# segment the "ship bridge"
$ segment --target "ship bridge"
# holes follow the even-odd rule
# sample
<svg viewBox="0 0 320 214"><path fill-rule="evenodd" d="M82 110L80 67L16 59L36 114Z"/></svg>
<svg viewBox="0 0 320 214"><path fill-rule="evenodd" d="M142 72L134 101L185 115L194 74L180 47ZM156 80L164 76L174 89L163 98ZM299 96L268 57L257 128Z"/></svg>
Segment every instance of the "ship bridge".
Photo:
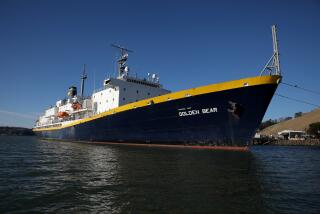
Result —
<svg viewBox="0 0 320 214"><path fill-rule="evenodd" d="M101 113L120 106L130 103L137 102L137 101L170 93L170 91L162 88L164 87L159 83L159 79L158 75L148 73L147 78L141 78L130 76L129 72L129 68L126 64L128 57L128 52L133 52L117 45L112 45L117 48L120 49L121 53L120 59L118 61L118 76L115 78L107 78L103 83L103 88L97 91L92 94L93 112L96 114Z"/></svg>

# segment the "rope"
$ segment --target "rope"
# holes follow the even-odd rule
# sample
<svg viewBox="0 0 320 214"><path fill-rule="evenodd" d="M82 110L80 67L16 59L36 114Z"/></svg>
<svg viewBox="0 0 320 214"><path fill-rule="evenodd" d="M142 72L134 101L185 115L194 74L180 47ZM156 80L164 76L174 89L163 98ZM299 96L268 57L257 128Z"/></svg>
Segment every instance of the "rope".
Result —
<svg viewBox="0 0 320 214"><path fill-rule="evenodd" d="M282 84L292 87L302 90L312 93L319 95L320 95L320 92L305 88L301 87L297 85L287 83L283 82L282 83Z"/></svg>
<svg viewBox="0 0 320 214"><path fill-rule="evenodd" d="M290 97L286 96L276 93L274 94L280 97L284 98L298 102L310 105L317 107L320 107L320 105L319 105L312 103L302 100L297 99Z"/></svg>

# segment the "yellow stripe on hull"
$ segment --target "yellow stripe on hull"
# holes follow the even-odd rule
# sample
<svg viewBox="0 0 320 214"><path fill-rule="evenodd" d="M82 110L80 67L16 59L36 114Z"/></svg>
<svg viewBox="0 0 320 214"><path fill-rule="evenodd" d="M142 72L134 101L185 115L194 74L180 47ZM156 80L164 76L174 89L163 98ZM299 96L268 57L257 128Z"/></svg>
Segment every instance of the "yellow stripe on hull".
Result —
<svg viewBox="0 0 320 214"><path fill-rule="evenodd" d="M214 84L188 89L159 96L146 99L132 103L127 104L113 109L99 114L94 115L94 116L82 119L59 127L39 128L34 128L33 131L42 131L57 130L73 126L91 121L100 118L110 115L130 110L132 109L144 107L150 105L150 103L155 104L166 102L172 100L182 99L183 98L221 91L234 89L251 86L270 84L279 84L282 76L274 75L272 76L262 76L247 78L231 81Z"/></svg>

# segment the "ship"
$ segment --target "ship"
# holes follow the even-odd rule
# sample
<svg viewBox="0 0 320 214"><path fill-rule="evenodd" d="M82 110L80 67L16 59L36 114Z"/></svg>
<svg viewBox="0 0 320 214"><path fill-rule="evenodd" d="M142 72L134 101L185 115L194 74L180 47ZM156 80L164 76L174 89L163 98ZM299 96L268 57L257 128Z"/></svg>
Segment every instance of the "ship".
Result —
<svg viewBox="0 0 320 214"><path fill-rule="evenodd" d="M147 145L178 146L198 148L228 148L237 149L248 148L256 131L260 124L275 92L282 79L280 67L276 26L272 25L273 54L260 73L256 76L207 85L174 92L166 89L160 83L158 74L148 74L146 78L131 75L127 62L130 50L118 45L111 45L120 51L120 56L118 60L118 76L106 78L103 82L103 87L98 90L94 90L91 96L84 96L84 88L87 75L84 69L81 79L81 87L79 95L75 86L71 86L68 90L67 97L56 102L54 106L49 108L36 122L33 130L40 138L50 140L58 140L74 142L105 143L132 145Z"/></svg>

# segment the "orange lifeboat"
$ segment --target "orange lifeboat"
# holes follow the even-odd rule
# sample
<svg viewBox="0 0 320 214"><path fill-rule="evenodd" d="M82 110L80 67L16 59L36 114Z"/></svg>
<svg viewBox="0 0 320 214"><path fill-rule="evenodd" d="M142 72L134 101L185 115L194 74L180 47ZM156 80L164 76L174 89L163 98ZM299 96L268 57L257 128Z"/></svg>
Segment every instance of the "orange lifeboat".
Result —
<svg viewBox="0 0 320 214"><path fill-rule="evenodd" d="M72 104L72 108L75 110L77 110L81 109L82 106L81 105L79 102L74 103Z"/></svg>
<svg viewBox="0 0 320 214"><path fill-rule="evenodd" d="M70 115L66 112L58 112L57 115L59 118L63 118L68 116Z"/></svg>

